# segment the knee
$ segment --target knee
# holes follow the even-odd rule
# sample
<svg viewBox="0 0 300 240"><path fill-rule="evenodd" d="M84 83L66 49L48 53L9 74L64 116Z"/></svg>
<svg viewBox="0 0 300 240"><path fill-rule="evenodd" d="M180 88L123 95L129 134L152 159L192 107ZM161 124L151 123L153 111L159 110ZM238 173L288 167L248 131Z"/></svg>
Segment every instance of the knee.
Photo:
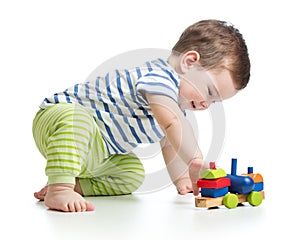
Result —
<svg viewBox="0 0 300 240"><path fill-rule="evenodd" d="M144 175L145 172L144 169L143 165L139 158L133 153L129 153L127 154L117 154L110 157L110 161L117 166L117 168L127 172L131 172L134 174Z"/></svg>
<svg viewBox="0 0 300 240"><path fill-rule="evenodd" d="M110 160L111 160L114 165L115 163L116 168L116 172L112 173L111 177L119 179L122 184L126 185L126 190L127 188L128 192L123 192L123 194L129 194L137 190L142 184L144 180L145 176L145 171L142 163L138 157L133 153L130 153L125 155L119 154L112 156Z"/></svg>

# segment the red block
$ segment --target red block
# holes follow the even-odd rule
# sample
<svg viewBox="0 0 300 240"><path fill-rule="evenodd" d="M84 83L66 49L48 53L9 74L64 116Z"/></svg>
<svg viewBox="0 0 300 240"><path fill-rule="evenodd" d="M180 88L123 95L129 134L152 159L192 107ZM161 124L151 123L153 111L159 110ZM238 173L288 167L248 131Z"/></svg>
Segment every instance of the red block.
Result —
<svg viewBox="0 0 300 240"><path fill-rule="evenodd" d="M226 177L222 178L214 179L199 179L197 182L198 187L201 188L222 188L230 186L230 179Z"/></svg>

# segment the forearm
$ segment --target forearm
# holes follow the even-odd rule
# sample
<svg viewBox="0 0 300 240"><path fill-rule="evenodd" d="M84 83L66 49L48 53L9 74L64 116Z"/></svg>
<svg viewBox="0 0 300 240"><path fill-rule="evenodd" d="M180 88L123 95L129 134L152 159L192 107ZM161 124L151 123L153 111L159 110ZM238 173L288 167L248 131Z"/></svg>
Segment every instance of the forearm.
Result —
<svg viewBox="0 0 300 240"><path fill-rule="evenodd" d="M197 185L197 181L199 178L201 169L205 167L202 155L195 138L190 124L179 121L186 125L182 126L176 122L172 124L165 128L166 137L169 141L172 148L176 156L171 154L167 152L171 150L166 150L165 155L170 154L172 155L165 157L169 163L167 167L171 178L173 182L176 186L179 193L182 194L189 192L188 186L185 181L182 181L184 177L189 177L191 184L191 190L193 190L193 193L196 197L199 193L199 189ZM182 164L186 164L189 168L188 171L183 170ZM184 182L181 184L179 180Z"/></svg>
<svg viewBox="0 0 300 240"><path fill-rule="evenodd" d="M167 138L169 142L173 149L174 153L175 154L187 164L189 164L192 159L198 159L202 160L203 159L201 151L199 147L192 128L190 124L186 118L184 117L178 117L172 121L170 125L167 126L164 130Z"/></svg>
<svg viewBox="0 0 300 240"><path fill-rule="evenodd" d="M188 167L188 166L176 153L173 148L169 141L165 138L161 143L162 153L168 172L171 179L173 183L177 183L175 182L180 178L189 178Z"/></svg>

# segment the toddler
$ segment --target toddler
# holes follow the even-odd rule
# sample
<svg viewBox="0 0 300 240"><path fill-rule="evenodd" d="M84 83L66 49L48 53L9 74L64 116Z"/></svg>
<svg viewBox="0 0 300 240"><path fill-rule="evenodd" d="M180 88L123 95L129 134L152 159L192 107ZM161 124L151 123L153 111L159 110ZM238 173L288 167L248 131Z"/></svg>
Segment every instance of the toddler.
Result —
<svg viewBox="0 0 300 240"><path fill-rule="evenodd" d="M191 25L183 32L168 58L150 60L143 65L130 69L116 70L89 82L78 84L44 99L33 121L33 134L37 147L47 161L45 171L49 181L44 188L34 194L36 198L45 201L45 205L51 209L68 212L90 211L94 210L94 206L83 198L86 196L96 196L130 194L142 184L144 177L144 170L140 161L132 151L139 144L160 142L164 159L170 176L180 195L193 191L194 195L200 194L197 184L200 172L204 167L204 160L190 124L185 116L185 110L205 110L214 102L232 97L240 90L246 87L250 77L250 64L247 47L241 33L233 25L217 20L204 20Z"/></svg>

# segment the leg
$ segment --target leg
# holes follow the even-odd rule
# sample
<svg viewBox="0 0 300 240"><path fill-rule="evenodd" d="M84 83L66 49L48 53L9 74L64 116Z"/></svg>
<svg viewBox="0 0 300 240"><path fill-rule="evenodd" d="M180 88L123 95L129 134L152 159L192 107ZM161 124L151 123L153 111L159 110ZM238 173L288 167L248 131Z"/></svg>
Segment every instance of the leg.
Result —
<svg viewBox="0 0 300 240"><path fill-rule="evenodd" d="M44 201L46 194L48 190L48 184L47 184L39 191L34 193L34 197L42 201ZM76 178L76 183L74 189L74 191L81 195L83 195L83 193L80 185L79 182L78 178Z"/></svg>
<svg viewBox="0 0 300 240"><path fill-rule="evenodd" d="M44 194L45 205L52 209L64 211L74 211L91 210L93 208L81 195L74 191L75 179L81 172L85 165L85 160L89 151L90 141L94 127L92 123L94 122L92 117L83 107L71 104L57 104L39 112L34 120L33 127L33 136L40 151L47 160L46 173L48 177L48 187L44 188L39 192L34 195L41 200Z"/></svg>
<svg viewBox="0 0 300 240"><path fill-rule="evenodd" d="M141 162L133 153L125 155L115 155L105 160L101 167L101 172L98 172L99 177L87 178L76 178L76 184L74 188L75 192L81 195L90 196L101 196L116 195L129 194L139 188L143 181L144 177L144 170ZM48 185L47 185L39 191L40 192L35 193L35 197L43 201L48 189ZM80 181L82 185L81 188Z"/></svg>
<svg viewBox="0 0 300 240"><path fill-rule="evenodd" d="M129 194L133 192L139 188L142 183L144 179L144 169L140 161L135 154L132 153L124 155L118 154L105 159L101 165L93 175L98 176L91 178L79 178L80 185L85 196L99 196L116 195Z"/></svg>

